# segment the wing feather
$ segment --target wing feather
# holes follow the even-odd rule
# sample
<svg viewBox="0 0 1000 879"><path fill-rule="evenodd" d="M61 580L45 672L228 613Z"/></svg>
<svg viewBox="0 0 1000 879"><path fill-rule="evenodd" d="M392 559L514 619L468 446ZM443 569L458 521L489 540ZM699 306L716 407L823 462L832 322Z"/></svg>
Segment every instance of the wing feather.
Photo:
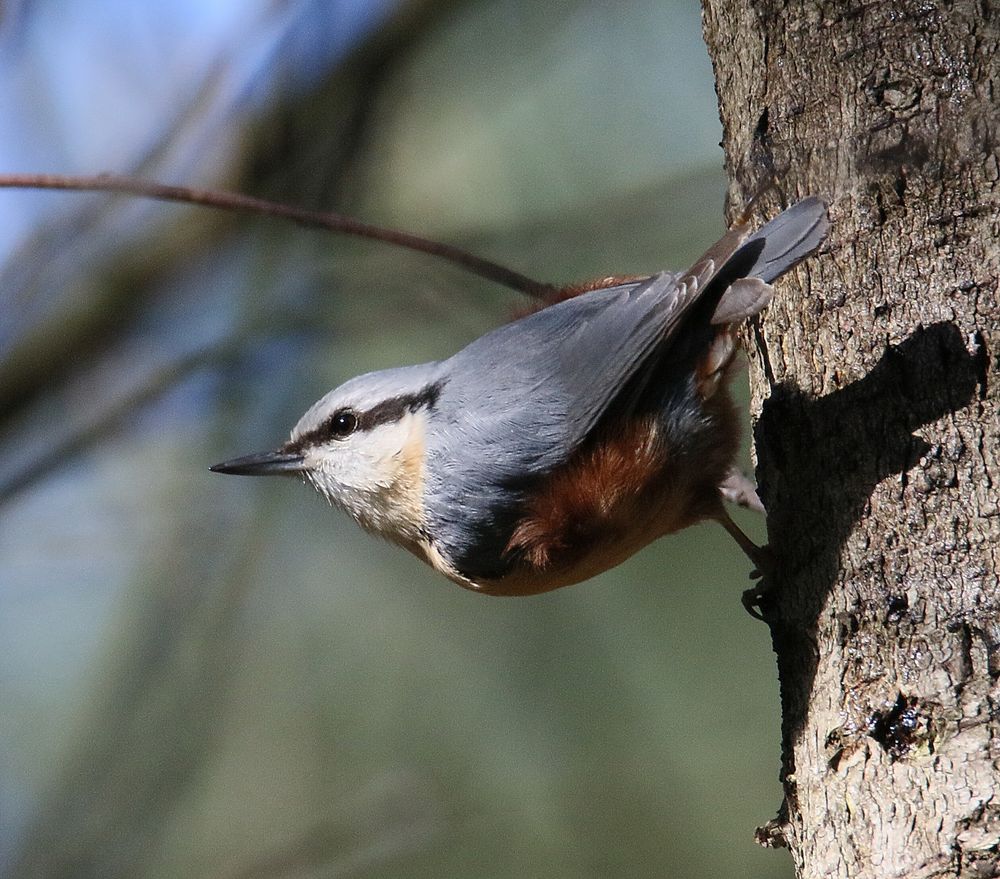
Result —
<svg viewBox="0 0 1000 879"><path fill-rule="evenodd" d="M738 320L761 309L770 298L769 282L817 248L827 232L826 207L819 199L805 199L750 236L744 227L730 231L684 274L660 273L649 278L586 292L486 334L442 364L443 384L427 435L425 500L429 529L458 570L470 576L497 577L505 572L503 553L532 480L567 462L634 376L669 355L711 343L713 317ZM704 322L680 331L698 302L704 302ZM748 276L753 282L733 284Z"/></svg>

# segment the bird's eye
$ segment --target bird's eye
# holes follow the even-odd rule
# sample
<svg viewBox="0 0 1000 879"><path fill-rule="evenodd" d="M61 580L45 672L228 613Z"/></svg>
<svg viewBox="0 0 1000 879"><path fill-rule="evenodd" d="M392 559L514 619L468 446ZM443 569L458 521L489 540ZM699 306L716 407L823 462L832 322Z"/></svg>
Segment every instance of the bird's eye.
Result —
<svg viewBox="0 0 1000 879"><path fill-rule="evenodd" d="M355 431L358 426L358 418L356 414L349 410L341 410L333 414L329 421L329 427L332 437L336 439L344 439Z"/></svg>

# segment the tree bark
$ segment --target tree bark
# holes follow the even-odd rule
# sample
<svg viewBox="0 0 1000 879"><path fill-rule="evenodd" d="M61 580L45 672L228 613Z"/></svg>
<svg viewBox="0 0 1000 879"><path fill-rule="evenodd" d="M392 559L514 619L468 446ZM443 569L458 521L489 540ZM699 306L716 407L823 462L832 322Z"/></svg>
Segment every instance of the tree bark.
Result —
<svg viewBox="0 0 1000 879"><path fill-rule="evenodd" d="M920 0L878 3L704 0L704 31L716 73L733 215L773 178L778 183L759 200L764 213L810 192L828 197L834 226L825 252L801 265L748 335L758 471L776 563L764 609L772 634L781 684L784 800L777 818L757 832L761 844L788 846L799 877L1000 876L1000 650L1000 357L1000 149L998 145L1000 11L983 2Z"/></svg>

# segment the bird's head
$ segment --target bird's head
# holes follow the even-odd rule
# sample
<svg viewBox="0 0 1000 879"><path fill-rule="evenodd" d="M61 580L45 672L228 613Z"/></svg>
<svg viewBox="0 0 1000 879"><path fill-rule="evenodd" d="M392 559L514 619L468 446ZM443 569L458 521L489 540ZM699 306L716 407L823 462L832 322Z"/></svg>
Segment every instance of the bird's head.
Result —
<svg viewBox="0 0 1000 879"><path fill-rule="evenodd" d="M301 475L331 502L349 512L363 527L402 542L419 540L424 521L422 501L425 455L425 432L429 410L436 405L441 386L435 363L370 373L354 378L324 396L305 413L293 429L289 440L276 450L230 460L210 467L215 472L239 475Z"/></svg>

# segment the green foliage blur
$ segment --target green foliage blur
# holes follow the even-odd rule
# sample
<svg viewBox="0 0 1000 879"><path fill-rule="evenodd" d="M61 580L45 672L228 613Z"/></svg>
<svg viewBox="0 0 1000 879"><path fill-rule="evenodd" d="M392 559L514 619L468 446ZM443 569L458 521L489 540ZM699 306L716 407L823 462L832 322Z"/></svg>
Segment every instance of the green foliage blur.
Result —
<svg viewBox="0 0 1000 879"><path fill-rule="evenodd" d="M8 332L1 352L0 671L4 708L0 729L1 866L9 877L757 877L790 876L786 855L757 849L751 835L779 806L777 684L767 634L739 605L750 566L721 529L706 525L660 543L603 577L550 595L514 600L475 596L445 581L403 552L369 537L296 481L233 479L206 471L215 461L276 446L312 401L358 372L445 356L517 311L517 296L422 257L279 224L95 197L34 195L47 200L50 224L28 240L4 275ZM201 143L226 143L172 165L161 160L197 114L164 115L165 133L132 170L346 212L456 243L547 281L683 267L721 233L725 184L712 76L694 0L538 3L506 1L404 5L327 70L287 91L279 74L254 110L216 119ZM762 521L736 516L759 538Z"/></svg>

